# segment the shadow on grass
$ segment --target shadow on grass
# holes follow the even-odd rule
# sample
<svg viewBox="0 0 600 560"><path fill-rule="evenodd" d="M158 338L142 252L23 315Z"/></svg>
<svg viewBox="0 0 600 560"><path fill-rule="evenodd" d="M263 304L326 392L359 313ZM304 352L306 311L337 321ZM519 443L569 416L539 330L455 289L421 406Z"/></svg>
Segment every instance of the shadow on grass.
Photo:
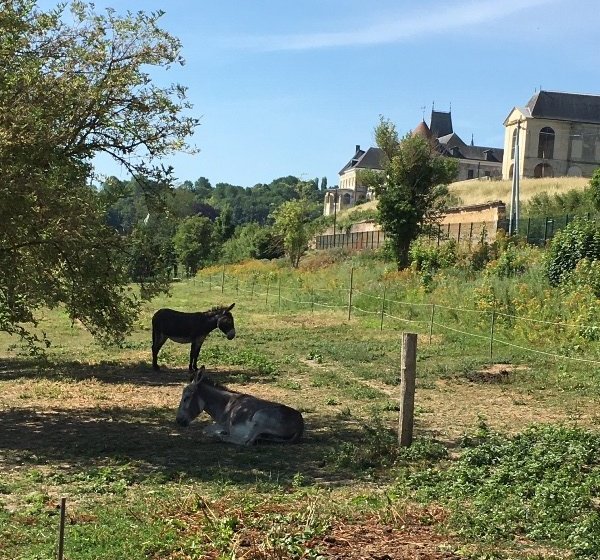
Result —
<svg viewBox="0 0 600 560"><path fill-rule="evenodd" d="M180 385L189 381L191 376L187 368L180 368L172 369L162 366L159 371L153 370L150 364L142 361L125 363L117 361L107 361L96 364L88 364L75 361L63 362L51 365L32 360L0 359L0 382L19 379L48 380L67 380L80 381L93 378L108 384L131 384L143 386L161 386ZM223 384L241 382L264 382L273 380L273 376L248 369L241 368L233 369L229 367L226 371L207 367L207 371L216 380Z"/></svg>
<svg viewBox="0 0 600 560"><path fill-rule="evenodd" d="M108 464L127 465L135 470L140 481L159 472L166 480L187 477L209 481L217 480L248 484L263 480L290 480L297 472L311 479L334 480L342 475L327 468L324 457L341 440L357 440L359 427L353 420L306 414L306 435L300 443L289 445L263 443L247 448L210 440L201 431L209 419L205 416L187 428L179 428L174 421L174 410L164 408L126 409L121 408L60 410L40 412L29 409L12 409L0 411L0 470L41 465L59 465L63 473L74 473Z"/></svg>

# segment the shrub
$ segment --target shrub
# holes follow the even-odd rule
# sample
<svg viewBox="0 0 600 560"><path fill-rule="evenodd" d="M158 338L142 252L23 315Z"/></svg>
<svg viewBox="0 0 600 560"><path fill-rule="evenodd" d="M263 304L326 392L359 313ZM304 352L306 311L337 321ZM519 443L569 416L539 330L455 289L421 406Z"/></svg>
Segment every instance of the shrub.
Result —
<svg viewBox="0 0 600 560"><path fill-rule="evenodd" d="M226 263L232 263L241 262L248 259L273 259L283 257L283 247L280 238L272 232L272 228L261 226L255 222L239 227L236 231L233 237L224 243L222 249L222 260Z"/></svg>
<svg viewBox="0 0 600 560"><path fill-rule="evenodd" d="M497 260L489 263L486 267L487 272L501 278L509 278L525 272L527 265L527 256L525 251L521 251L513 243L509 243L504 251L500 255Z"/></svg>
<svg viewBox="0 0 600 560"><path fill-rule="evenodd" d="M577 219L558 232L552 241L546 263L546 274L551 284L555 286L561 283L582 259L596 260L600 259L600 228L592 221L581 219Z"/></svg>
<svg viewBox="0 0 600 560"><path fill-rule="evenodd" d="M600 298L600 260L591 260L587 258L584 258L578 262L574 270L573 270L564 278L565 284L570 289L579 289L583 287L586 287L590 289L596 298Z"/></svg>
<svg viewBox="0 0 600 560"><path fill-rule="evenodd" d="M449 240L438 246L420 238L411 244L409 255L412 268L419 272L432 273L439 269L448 268L456 264L458 251L456 240Z"/></svg>

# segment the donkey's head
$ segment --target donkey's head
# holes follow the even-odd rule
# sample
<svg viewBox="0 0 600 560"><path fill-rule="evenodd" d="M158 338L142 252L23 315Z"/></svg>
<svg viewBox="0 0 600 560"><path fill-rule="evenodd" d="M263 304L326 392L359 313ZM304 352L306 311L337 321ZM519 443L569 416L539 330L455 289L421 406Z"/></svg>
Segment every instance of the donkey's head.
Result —
<svg viewBox="0 0 600 560"><path fill-rule="evenodd" d="M176 422L181 426L186 427L204 410L205 404L204 400L200 397L200 385L202 382L202 377L205 371L204 364L196 373L192 381L184 387L177 413Z"/></svg>
<svg viewBox="0 0 600 560"><path fill-rule="evenodd" d="M217 326L226 336L229 341L234 338L236 334L235 331L233 315L232 316L231 309L235 306L235 302L229 306L230 307L225 308L219 313L217 321Z"/></svg>

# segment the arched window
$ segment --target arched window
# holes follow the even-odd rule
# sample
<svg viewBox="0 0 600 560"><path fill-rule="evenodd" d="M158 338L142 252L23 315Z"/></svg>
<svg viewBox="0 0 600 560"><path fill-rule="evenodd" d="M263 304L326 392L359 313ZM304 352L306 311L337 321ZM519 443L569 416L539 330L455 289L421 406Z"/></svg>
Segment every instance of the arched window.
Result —
<svg viewBox="0 0 600 560"><path fill-rule="evenodd" d="M351 196L349 193L345 193L342 198L344 206L345 205L350 205L351 203Z"/></svg>
<svg viewBox="0 0 600 560"><path fill-rule="evenodd" d="M553 155L555 134L553 129L549 127L545 127L540 130L539 136L538 147L538 158L543 159L553 159Z"/></svg>
<svg viewBox="0 0 600 560"><path fill-rule="evenodd" d="M553 167L546 163L539 163L534 169L534 178L554 177Z"/></svg>

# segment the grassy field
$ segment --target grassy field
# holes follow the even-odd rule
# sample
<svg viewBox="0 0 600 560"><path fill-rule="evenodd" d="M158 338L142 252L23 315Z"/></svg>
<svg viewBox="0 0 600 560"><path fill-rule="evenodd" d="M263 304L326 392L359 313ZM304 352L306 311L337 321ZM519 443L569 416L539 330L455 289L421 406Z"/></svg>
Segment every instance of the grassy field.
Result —
<svg viewBox="0 0 600 560"><path fill-rule="evenodd" d="M9 339L0 337L0 558L30 560L54 557L60 496L67 496L68 517L65 556L70 559L318 558L523 559L594 558L600 544L593 542L596 498L577 493L599 482L595 435L600 424L596 371L583 364L570 364L504 347L489 361L489 342L435 329L430 344L426 326L419 331L415 443L406 451L395 446L401 333L407 324L387 319L382 329L378 313L365 313L368 297L358 295L349 321L346 306L346 278L307 268L294 280L296 292L280 291L276 268L261 267L268 284L252 283L241 267L228 267L225 286L219 284L219 272L173 285L172 297L158 300L144 310L136 329L122 348L103 349L77 324L72 325L59 310L45 312L40 325L54 340L46 362L33 362ZM214 332L206 341L200 359L215 379L235 389L288 404L301 410L306 420L306 438L295 446L261 445L245 449L211 441L201 434L205 416L184 430L174 423L175 413L187 377L188 347L168 342L159 355L160 373L150 369L150 317L156 308L201 309L234 302L237 336L232 342ZM514 472L536 468L524 480L501 483L502 488L517 488L522 497L507 496L510 507L499 506L493 516L485 511L489 500L501 500L499 488L490 483L493 492L468 487L476 502L457 499L456 482L464 489L483 478L485 458L496 453L521 460ZM543 445L545 458L562 457L566 437L582 473L597 477L571 485L567 475L557 482L542 473L542 459L527 464L523 450ZM356 290L376 291L374 265L366 263L356 269ZM519 502L528 504L532 528L509 516ZM539 496L561 491L561 509L555 513ZM574 502L581 509L577 517L565 504ZM417 306L404 317L419 318ZM565 474L555 463L547 472ZM529 493L539 497L540 504L527 501Z"/></svg>

